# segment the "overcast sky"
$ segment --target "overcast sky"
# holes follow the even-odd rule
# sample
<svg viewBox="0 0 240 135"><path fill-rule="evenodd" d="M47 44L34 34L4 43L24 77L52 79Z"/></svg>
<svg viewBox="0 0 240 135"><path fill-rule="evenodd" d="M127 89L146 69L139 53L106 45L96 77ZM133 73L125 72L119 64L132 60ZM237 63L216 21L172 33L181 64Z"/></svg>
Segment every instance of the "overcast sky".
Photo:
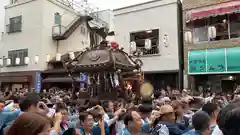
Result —
<svg viewBox="0 0 240 135"><path fill-rule="evenodd" d="M97 5L102 9L114 9L122 7L131 5L144 2L149 1L151 0L87 0L91 3L93 3Z"/></svg>
<svg viewBox="0 0 240 135"><path fill-rule="evenodd" d="M101 9L114 9L122 7L131 5L144 2L149 1L151 0L88 0L88 2L93 4ZM4 31L4 5L7 5L10 0L0 0L0 32ZM82 0L75 0L78 1L84 1Z"/></svg>

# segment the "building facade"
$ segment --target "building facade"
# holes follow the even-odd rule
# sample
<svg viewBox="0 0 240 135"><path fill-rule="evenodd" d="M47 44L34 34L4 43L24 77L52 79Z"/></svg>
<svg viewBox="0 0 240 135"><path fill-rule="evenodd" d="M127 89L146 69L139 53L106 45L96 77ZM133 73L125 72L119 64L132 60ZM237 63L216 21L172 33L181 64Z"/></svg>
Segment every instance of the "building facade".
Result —
<svg viewBox="0 0 240 135"><path fill-rule="evenodd" d="M46 56L50 56L50 59L54 58L57 53L64 54L81 50L82 49L88 47L90 41L87 26L83 23L81 24L76 22L86 13L86 10L80 9L82 10L76 9L77 5L69 4L67 0L11 0L9 5L5 6L5 31L2 36L2 40L0 44L0 56L3 61L3 64L0 69L0 80L1 84L7 84L6 88L24 87L35 88L39 72L47 68ZM67 35L69 35L62 40L54 40L54 35L63 32L68 31L68 29L73 29ZM97 17L90 24L98 27L102 27L108 24ZM26 65L26 57L28 57L28 62ZM73 28L72 25L78 26ZM17 63L16 57L19 61Z"/></svg>
<svg viewBox="0 0 240 135"><path fill-rule="evenodd" d="M200 91L204 90L231 92L240 84L239 80L240 66L239 62L240 54L240 0L200 0L196 1L188 0L184 0L183 3L184 25L185 39L184 51L185 64L185 70L188 74L189 84L189 88Z"/></svg>
<svg viewBox="0 0 240 135"><path fill-rule="evenodd" d="M179 61L178 38L178 0L157 0L144 3L122 8L114 10L115 19L114 22L116 34L116 41L123 47L126 52L133 53L131 46L132 43L136 44L136 51L138 52L139 56L143 63L142 69L145 74L145 79L150 80L153 84L156 89L166 88L167 85L169 85L176 88L178 79L177 74L179 70ZM151 47L146 49L145 46L145 41L150 41Z"/></svg>

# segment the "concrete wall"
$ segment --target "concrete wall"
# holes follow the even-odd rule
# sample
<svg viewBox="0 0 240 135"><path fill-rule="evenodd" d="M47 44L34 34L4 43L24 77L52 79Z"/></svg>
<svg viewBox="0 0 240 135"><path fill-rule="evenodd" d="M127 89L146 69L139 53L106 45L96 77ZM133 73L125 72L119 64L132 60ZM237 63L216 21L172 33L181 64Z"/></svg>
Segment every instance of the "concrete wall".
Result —
<svg viewBox="0 0 240 135"><path fill-rule="evenodd" d="M151 29L159 29L159 45L160 55L155 56L141 57L144 64L142 70L148 72L160 72L174 70L179 70L178 59L178 40L177 29L177 0L162 0L160 1L156 1L148 2L144 4L139 4L135 6L132 6L115 10L114 9L115 17L115 30L117 34L115 38L118 43L124 47L126 52L130 52L130 33L132 32ZM169 37L169 44L167 48L163 43L163 37L166 33Z"/></svg>
<svg viewBox="0 0 240 135"><path fill-rule="evenodd" d="M101 18L101 19L109 24L109 28L110 30L114 30L114 14L112 10L108 9L107 10L99 11L99 18Z"/></svg>
<svg viewBox="0 0 240 135"><path fill-rule="evenodd" d="M5 28L5 32L3 36L2 42L2 46L0 50L0 54L1 58L3 56L8 57L8 51L13 50L24 49L28 48L28 55L30 59L30 61L33 61L35 55L37 55L41 56L42 46L42 21L43 23L42 11L41 7L43 6L43 0L32 0L30 1L26 1L21 3L21 2L9 5L4 8L6 8L5 13L5 26L9 24L9 19L13 17L20 16L21 14L22 18L22 32L12 33L6 33L6 26ZM27 66L9 67L1 68L1 72L23 71L33 70L37 70L42 69L41 64L41 63L36 64L32 62L30 62Z"/></svg>
<svg viewBox="0 0 240 135"><path fill-rule="evenodd" d="M70 51L76 51L82 48L81 45L81 40L85 40L87 37L88 36L84 37L80 31L81 30L79 26L68 39L57 42L52 40L52 28L55 24L54 23L54 15L57 11L61 16L62 20L62 25L67 27L70 24L78 17L78 14L76 13L71 9L67 7L62 5L54 0L45 0L44 5L43 16L44 14L43 28L43 32L42 34L44 35L42 40L43 42L43 50L44 50L42 55L45 56L48 54L52 56L56 56L56 52L60 52L62 54L67 53Z"/></svg>
<svg viewBox="0 0 240 135"><path fill-rule="evenodd" d="M23 71L38 70L42 70L46 69L46 55L48 54L54 57L58 51L62 54L67 53L71 51L76 51L81 50L89 45L90 41L89 42L88 31L85 25L83 25L77 28L68 39L57 42L57 41L52 40L52 27L55 25L54 20L54 13L60 13L62 20L62 25L67 26L73 22L80 14L74 10L60 3L55 0L23 0L10 5L6 6L5 21L5 25L9 24L9 20L10 18L22 15L22 32L14 33L9 34L5 32L2 37L3 37L0 43L0 57L4 56L8 57L8 50L28 49L28 56L30 59L30 63L26 66L8 67L0 68L0 72L10 72ZM33 63L35 55L39 55L39 60L38 64ZM81 31L81 27L85 27L85 35ZM94 25L101 25L97 22L93 21Z"/></svg>

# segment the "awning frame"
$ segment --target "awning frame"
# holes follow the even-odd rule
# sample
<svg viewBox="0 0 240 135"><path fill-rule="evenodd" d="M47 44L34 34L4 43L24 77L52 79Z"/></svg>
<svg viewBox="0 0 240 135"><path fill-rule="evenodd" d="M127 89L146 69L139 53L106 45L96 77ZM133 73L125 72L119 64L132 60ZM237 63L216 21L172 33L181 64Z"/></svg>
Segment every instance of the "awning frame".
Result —
<svg viewBox="0 0 240 135"><path fill-rule="evenodd" d="M234 13L240 13L240 1L230 1L232 2L221 3L216 5L212 5L210 6L204 7L188 10L186 13L186 22L194 21L195 20L200 19L207 18L211 16L215 16L227 14Z"/></svg>

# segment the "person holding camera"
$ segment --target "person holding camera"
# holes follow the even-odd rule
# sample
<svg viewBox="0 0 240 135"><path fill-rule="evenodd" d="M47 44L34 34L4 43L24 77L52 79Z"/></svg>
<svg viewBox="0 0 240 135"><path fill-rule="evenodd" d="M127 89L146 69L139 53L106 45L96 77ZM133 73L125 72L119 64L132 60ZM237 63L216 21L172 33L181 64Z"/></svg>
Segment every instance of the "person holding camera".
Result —
<svg viewBox="0 0 240 135"><path fill-rule="evenodd" d="M80 126L79 131L81 135L91 135L92 133L94 121L94 119L93 115L90 114L90 112L83 112L79 114Z"/></svg>
<svg viewBox="0 0 240 135"><path fill-rule="evenodd" d="M110 133L109 129L109 125L108 124L106 120L105 122L105 118L104 116L105 112L103 108L99 105L97 105L89 109L87 109L88 113L89 111L92 116L93 116L94 120L93 128L92 133L91 135L109 135Z"/></svg>
<svg viewBox="0 0 240 135"><path fill-rule="evenodd" d="M51 130L50 135L61 135L67 130L69 129L67 128L74 128L76 127L76 123L72 122L69 122L68 119L68 110L66 104L62 103L58 103L57 105L56 103L56 111L54 124L54 128Z"/></svg>
<svg viewBox="0 0 240 135"><path fill-rule="evenodd" d="M124 123L126 127L125 128L121 130L119 135L139 135L141 133L142 127L142 120L140 114L135 111L129 110L131 111L126 112L124 119Z"/></svg>

